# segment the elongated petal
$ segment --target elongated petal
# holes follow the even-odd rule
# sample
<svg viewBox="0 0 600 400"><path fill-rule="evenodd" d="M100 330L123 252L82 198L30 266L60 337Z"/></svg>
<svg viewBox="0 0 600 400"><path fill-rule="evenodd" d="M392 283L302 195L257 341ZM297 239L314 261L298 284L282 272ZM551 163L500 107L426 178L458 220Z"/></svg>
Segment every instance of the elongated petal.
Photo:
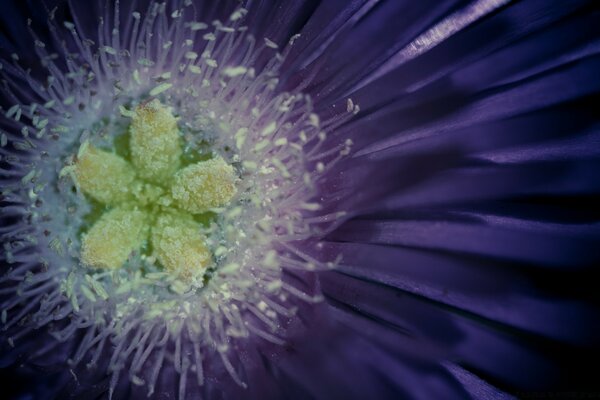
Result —
<svg viewBox="0 0 600 400"><path fill-rule="evenodd" d="M213 208L222 206L228 203L236 193L235 181L236 177L233 167L229 165L221 158L217 158L200 162L189 166L176 173L172 189L172 195L180 207L189 212L194 213L201 213Z"/></svg>
<svg viewBox="0 0 600 400"><path fill-rule="evenodd" d="M130 131L131 135L130 142L132 160L140 176L155 183L165 183L164 181L173 175L180 165L180 157L182 153L177 122L169 108L164 106L156 99L148 103L140 105L136 110L132 120Z"/></svg>
<svg viewBox="0 0 600 400"><path fill-rule="evenodd" d="M149 216L141 210L124 206L112 210L103 215L83 238L81 256L83 263L91 267L113 269L121 267L132 252L140 247L147 238L149 227Z"/></svg>
<svg viewBox="0 0 600 400"><path fill-rule="evenodd" d="M136 178L134 170L128 162L115 154L98 149L90 145L84 144L78 155L77 161L75 165L75 176L80 189L87 195L105 204L116 204L124 202L132 198L130 189Z"/></svg>
<svg viewBox="0 0 600 400"><path fill-rule="evenodd" d="M152 230L152 242L154 254L162 265L169 271L174 272L184 279L188 279L198 275L204 271L211 261L211 254L205 244L205 238L199 231L199 226L192 218L189 214L181 213L164 213L158 217L156 224Z"/></svg>

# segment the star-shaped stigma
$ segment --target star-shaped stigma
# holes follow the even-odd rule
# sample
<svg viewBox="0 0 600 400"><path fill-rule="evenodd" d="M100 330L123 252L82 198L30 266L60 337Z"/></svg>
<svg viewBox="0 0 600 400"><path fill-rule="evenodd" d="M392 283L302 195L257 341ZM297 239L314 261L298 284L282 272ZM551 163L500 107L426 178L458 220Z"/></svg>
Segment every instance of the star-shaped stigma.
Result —
<svg viewBox="0 0 600 400"><path fill-rule="evenodd" d="M212 255L201 232L201 224L195 221L194 216L227 205L236 193L236 174L234 169L219 156L182 167L182 148L177 122L170 109L155 99L139 106L130 115L132 119L129 131L130 162L114 153L99 149L86 142L80 147L71 171L78 188L88 197L107 206L107 210L82 237L81 262L90 268L115 269L122 267L133 251L138 250L147 243L152 254L164 269L182 279L188 280L201 275L211 263Z"/></svg>

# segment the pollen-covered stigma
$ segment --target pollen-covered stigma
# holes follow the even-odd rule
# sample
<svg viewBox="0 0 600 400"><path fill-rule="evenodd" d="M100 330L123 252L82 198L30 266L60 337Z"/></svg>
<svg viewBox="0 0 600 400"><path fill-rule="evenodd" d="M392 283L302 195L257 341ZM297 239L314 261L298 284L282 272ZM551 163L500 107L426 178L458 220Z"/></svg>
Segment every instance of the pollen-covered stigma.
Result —
<svg viewBox="0 0 600 400"><path fill-rule="evenodd" d="M97 148L86 142L80 147L72 166L68 167L78 189L87 197L106 206L106 210L81 237L81 263L90 268L115 270L122 267L134 251L138 251L144 247L150 249L151 255L166 272L183 281L189 281L202 276L212 262L212 255L206 239L201 232L201 225L193 216L228 205L236 193L236 170L219 156L185 166L181 163L182 151L181 140L176 119L169 108L155 99L137 107L130 115L132 119L129 131L130 162L114 153Z"/></svg>

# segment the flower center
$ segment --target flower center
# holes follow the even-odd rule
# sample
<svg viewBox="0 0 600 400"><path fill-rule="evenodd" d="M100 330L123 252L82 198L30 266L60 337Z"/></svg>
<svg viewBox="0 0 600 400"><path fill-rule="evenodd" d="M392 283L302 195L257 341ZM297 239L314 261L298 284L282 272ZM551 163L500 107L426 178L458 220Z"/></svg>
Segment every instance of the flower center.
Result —
<svg viewBox="0 0 600 400"><path fill-rule="evenodd" d="M86 197L106 206L106 210L81 237L81 262L88 267L100 269L117 269L123 267L134 252L146 252L148 262L156 260L161 267L178 278L188 282L202 276L212 262L212 251L196 217L207 212L219 212L231 202L236 193L237 174L234 168L218 156L183 166L181 138L176 119L169 108L156 99L139 105L133 112L126 112L131 118L129 129L129 143L131 162L112 152L100 149L86 141L80 148L73 164L65 172L70 173L79 189Z"/></svg>

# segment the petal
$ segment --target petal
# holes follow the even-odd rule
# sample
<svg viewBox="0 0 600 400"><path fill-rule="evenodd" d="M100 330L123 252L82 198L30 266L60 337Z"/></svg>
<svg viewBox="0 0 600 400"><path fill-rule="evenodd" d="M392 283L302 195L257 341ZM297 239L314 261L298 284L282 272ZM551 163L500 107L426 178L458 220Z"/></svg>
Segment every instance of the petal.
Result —
<svg viewBox="0 0 600 400"><path fill-rule="evenodd" d="M152 245L154 250L154 254L162 265L169 271L176 273L185 279L189 279L202 273L211 262L211 254L205 244L205 238L200 232L200 225L194 221L192 216L188 214L172 212L161 214L152 230Z"/></svg>
<svg viewBox="0 0 600 400"><path fill-rule="evenodd" d="M192 213L200 213L205 212L212 208L219 207L225 205L232 199L236 192L235 182L236 178L235 171L233 167L225 162L222 158L215 158L209 160L196 163L178 171L174 178L174 182L172 188L172 196L179 206L185 210Z"/></svg>
<svg viewBox="0 0 600 400"><path fill-rule="evenodd" d="M182 153L177 122L169 107L164 106L156 99L148 103L138 106L132 119L130 143L132 160L140 176L155 183L162 183L174 174L180 166L180 157Z"/></svg>
<svg viewBox="0 0 600 400"><path fill-rule="evenodd" d="M564 228L564 232L552 232L551 227L544 227L538 231L531 229L517 229L506 226L494 226L476 221L453 221L448 218L447 220L354 220L347 223L331 236L336 240L427 249L434 251L443 251L497 258L503 260L529 263L551 268L567 268L584 267L598 261L598 256L592 253L598 241L589 236L598 235L593 227L591 233L586 233L585 228L573 235Z"/></svg>
<svg viewBox="0 0 600 400"><path fill-rule="evenodd" d="M116 204L124 202L131 199L130 188L135 180L135 171L129 163L120 157L112 153L98 149L86 143L80 148L74 170L76 180L80 188L84 193L105 204Z"/></svg>
<svg viewBox="0 0 600 400"><path fill-rule="evenodd" d="M123 206L112 210L104 214L83 237L82 244L81 258L84 264L92 267L113 269L121 267L125 263L131 252L141 247L143 243L147 238L149 227L149 215L141 210L126 206Z"/></svg>

